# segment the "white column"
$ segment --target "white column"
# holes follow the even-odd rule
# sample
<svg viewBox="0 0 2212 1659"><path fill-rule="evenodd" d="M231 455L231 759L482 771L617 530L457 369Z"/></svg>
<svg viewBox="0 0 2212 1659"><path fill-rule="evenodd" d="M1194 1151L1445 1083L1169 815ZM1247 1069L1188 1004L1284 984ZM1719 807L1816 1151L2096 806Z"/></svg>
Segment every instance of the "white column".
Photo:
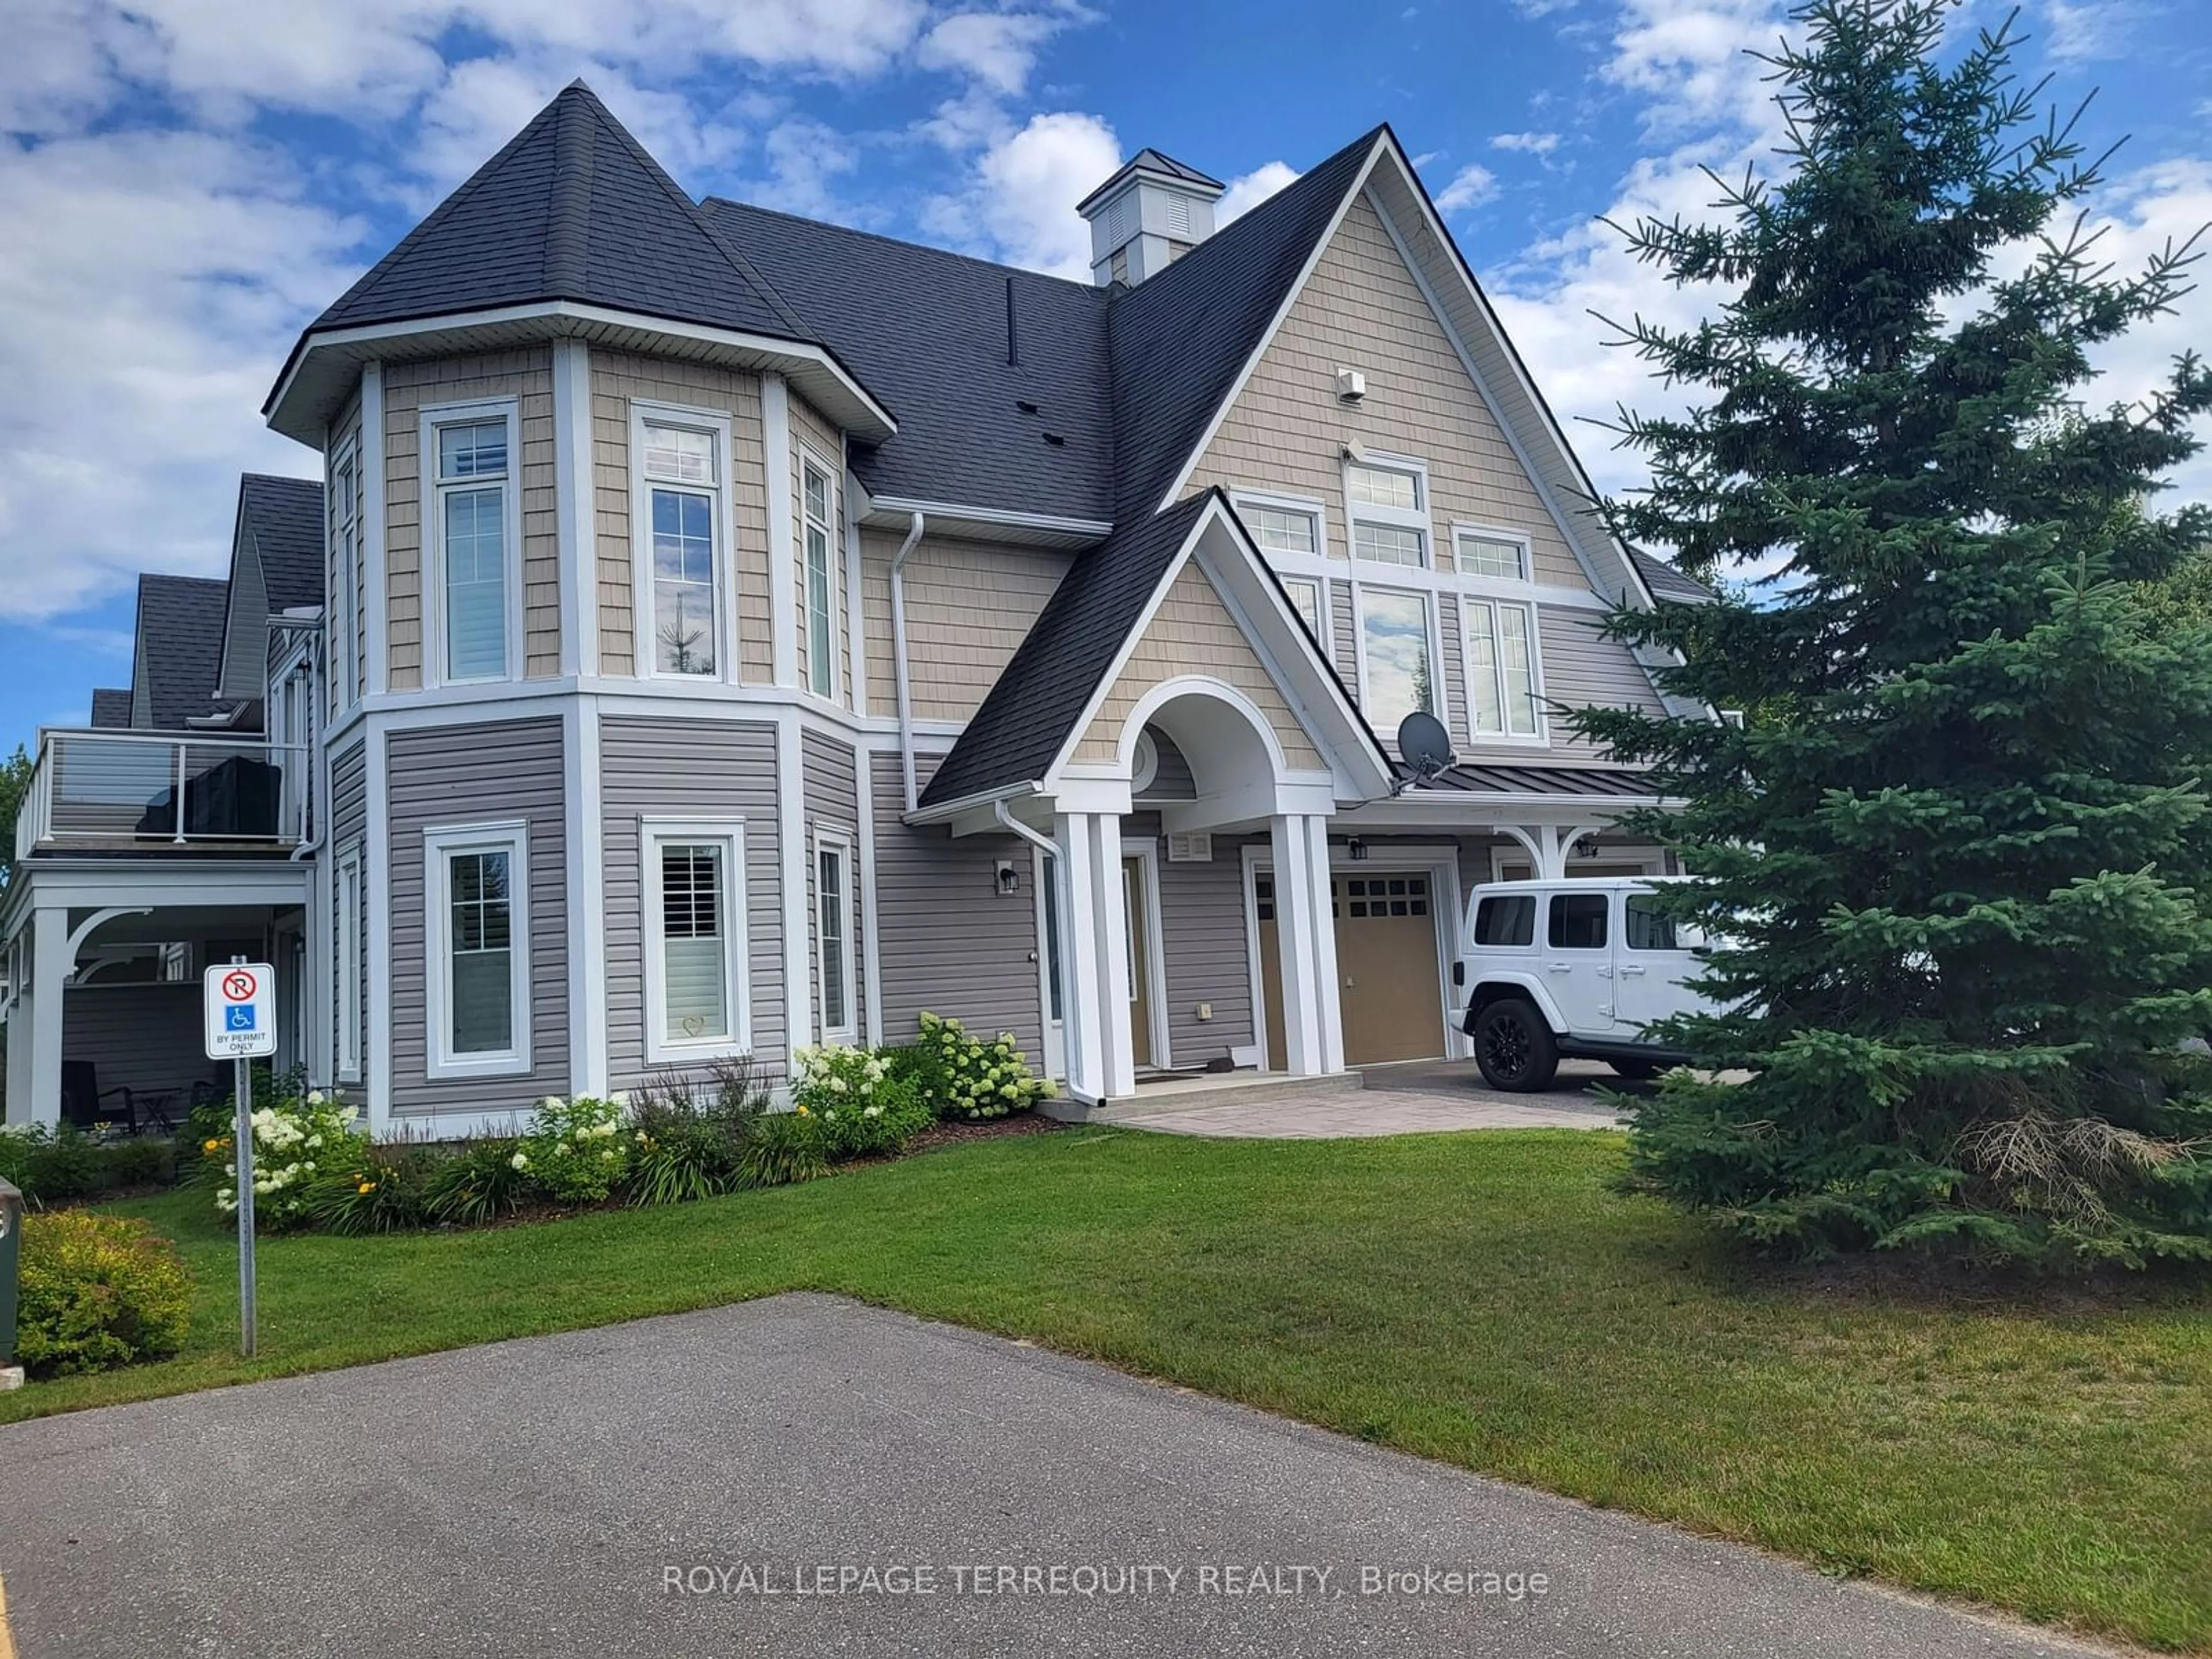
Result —
<svg viewBox="0 0 2212 1659"><path fill-rule="evenodd" d="M10 1078L9 1120L20 1121L14 1051L20 1042L28 1054L21 1078L29 1121L53 1126L60 1121L65 979L74 967L68 953L69 919L65 908L42 905L33 913L29 972L33 996L27 1010L19 1010L9 1020Z"/></svg>
<svg viewBox="0 0 2212 1659"><path fill-rule="evenodd" d="M552 391L557 542L561 577L561 665L564 676L596 676L599 672L597 531L593 493L589 345L583 339L564 339L554 343Z"/></svg>
<svg viewBox="0 0 2212 1659"><path fill-rule="evenodd" d="M1323 1071L1322 1018L1318 1005L1318 934L1313 895L1316 876L1312 859L1312 843L1302 816L1276 816L1270 820L1285 1043L1283 1068L1294 1076L1312 1076ZM1324 893L1319 915L1328 918L1326 860L1318 876Z"/></svg>
<svg viewBox="0 0 2212 1659"><path fill-rule="evenodd" d="M1313 951L1316 976L1316 1010L1322 1072L1343 1072L1346 1066L1341 1011L1341 981L1338 963L1330 884L1331 873L1327 837L1327 818L1309 815L1302 819L1309 842L1309 861L1312 875L1311 892L1314 901Z"/></svg>
<svg viewBox="0 0 2212 1659"><path fill-rule="evenodd" d="M1132 1094L1134 1087L1134 1060L1130 1018L1127 921L1118 815L1080 813L1056 816L1054 827L1065 900L1063 1024L1069 1092L1085 1104Z"/></svg>

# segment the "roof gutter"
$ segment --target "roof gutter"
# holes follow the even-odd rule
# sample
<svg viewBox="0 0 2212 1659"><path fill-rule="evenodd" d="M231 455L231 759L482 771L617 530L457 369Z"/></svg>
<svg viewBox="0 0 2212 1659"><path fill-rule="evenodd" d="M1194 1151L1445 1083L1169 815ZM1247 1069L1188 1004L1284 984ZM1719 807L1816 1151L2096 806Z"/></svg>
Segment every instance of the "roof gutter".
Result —
<svg viewBox="0 0 2212 1659"><path fill-rule="evenodd" d="M908 533L890 562L889 573L893 638L896 694L906 812L913 813L918 802L911 695L903 598L902 568L924 534L926 514L917 509L911 512Z"/></svg>
<svg viewBox="0 0 2212 1659"><path fill-rule="evenodd" d="M997 822L1009 831L1048 856L1055 854L1059 849L1053 840L1016 817L1011 811L1006 799L1002 798L993 802L993 814Z"/></svg>

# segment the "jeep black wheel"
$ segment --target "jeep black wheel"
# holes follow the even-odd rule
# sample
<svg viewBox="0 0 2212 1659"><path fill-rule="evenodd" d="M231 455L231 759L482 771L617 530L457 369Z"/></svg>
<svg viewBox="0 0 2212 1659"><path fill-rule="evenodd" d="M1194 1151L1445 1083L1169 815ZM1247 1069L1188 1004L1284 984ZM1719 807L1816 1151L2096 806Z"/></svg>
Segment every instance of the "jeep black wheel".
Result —
<svg viewBox="0 0 2212 1659"><path fill-rule="evenodd" d="M1556 1074L1559 1056L1553 1032L1533 1005L1517 998L1490 1003L1478 1017L1473 1033L1477 1061L1483 1076L1492 1087L1509 1091L1535 1091L1548 1087Z"/></svg>

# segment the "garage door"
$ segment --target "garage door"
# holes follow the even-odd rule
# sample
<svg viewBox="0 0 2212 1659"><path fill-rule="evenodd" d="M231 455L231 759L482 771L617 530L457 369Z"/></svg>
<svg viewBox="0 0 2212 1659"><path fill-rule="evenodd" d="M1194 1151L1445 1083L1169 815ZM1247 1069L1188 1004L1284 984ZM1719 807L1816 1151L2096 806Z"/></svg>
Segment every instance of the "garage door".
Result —
<svg viewBox="0 0 2212 1659"><path fill-rule="evenodd" d="M1336 873L1332 878L1340 999L1347 1062L1355 1065L1437 1057L1444 1052L1443 1011L1431 878L1426 872ZM1269 1062L1279 1066L1285 1048L1272 875L1263 871L1255 879Z"/></svg>

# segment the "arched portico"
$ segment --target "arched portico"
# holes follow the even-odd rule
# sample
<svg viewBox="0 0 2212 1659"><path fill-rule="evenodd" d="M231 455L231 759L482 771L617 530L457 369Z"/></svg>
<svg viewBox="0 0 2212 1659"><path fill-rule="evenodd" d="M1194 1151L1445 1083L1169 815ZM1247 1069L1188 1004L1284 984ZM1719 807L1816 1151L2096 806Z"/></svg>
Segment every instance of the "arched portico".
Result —
<svg viewBox="0 0 2212 1659"><path fill-rule="evenodd" d="M1266 829L1273 853L1285 1019L1284 1068L1294 1075L1316 1075L1345 1069L1329 896L1326 825L1335 803L1331 775L1310 763L1315 751L1303 732L1283 733L1279 719L1228 681L1200 673L1163 679L1134 698L1112 730L1088 733L1095 761L1068 769L1054 800L1054 835L1066 927L1063 992L1067 1083L1073 1096L1091 1103L1133 1093L1138 1062L1130 1008L1142 965L1131 962L1132 927L1123 867L1122 820L1130 809L1140 738L1148 727L1166 735L1188 765L1194 787L1189 799L1161 804L1163 825L1170 833Z"/></svg>

